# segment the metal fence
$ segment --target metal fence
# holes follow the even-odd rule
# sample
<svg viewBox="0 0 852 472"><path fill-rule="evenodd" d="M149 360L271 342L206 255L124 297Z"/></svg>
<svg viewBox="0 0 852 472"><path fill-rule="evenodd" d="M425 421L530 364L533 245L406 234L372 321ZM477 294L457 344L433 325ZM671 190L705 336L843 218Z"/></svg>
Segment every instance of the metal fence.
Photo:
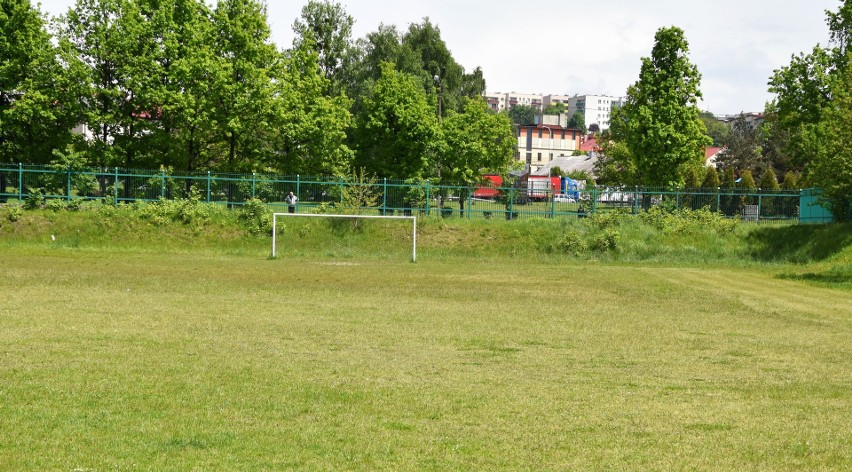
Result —
<svg viewBox="0 0 852 472"><path fill-rule="evenodd" d="M698 209L706 207L730 217L753 221L799 220L802 191L727 189L589 188L583 190L531 189L516 186L496 189L456 185L438 185L427 181L408 181L380 179L368 187L377 203L364 211L380 214L429 214L460 218L544 218L577 217L618 210L638 213L658 204L673 209ZM194 197L206 202L237 206L252 198L259 198L273 207L285 207L285 197L291 191L299 197L298 212L310 212L320 205L344 202L344 187L354 185L341 178L248 174L234 174L186 172L179 175L164 171L112 168L61 169L51 166L16 164L0 164L0 203L10 200L24 201L34 195L42 195L47 199L107 201L114 204Z"/></svg>

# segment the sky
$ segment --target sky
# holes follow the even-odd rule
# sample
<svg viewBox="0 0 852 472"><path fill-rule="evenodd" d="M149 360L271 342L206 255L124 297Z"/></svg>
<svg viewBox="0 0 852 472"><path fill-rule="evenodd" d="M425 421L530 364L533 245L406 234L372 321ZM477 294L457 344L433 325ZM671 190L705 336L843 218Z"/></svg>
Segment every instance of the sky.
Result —
<svg viewBox="0 0 852 472"><path fill-rule="evenodd" d="M504 0L337 0L355 20L353 36L358 39L377 29L380 24L395 25L401 31L427 16L436 25L456 61L469 71L482 66L489 92L508 92L569 95L579 94L624 95L628 86L637 80L642 58L650 56L655 32L662 27L677 26L684 30L690 48L689 57L701 72L703 100L698 106L719 115L762 110L772 96L767 90L767 83L774 70L789 64L791 55L809 51L817 44L826 45L828 36L824 10L837 11L841 0L596 0L529 3ZM291 47L293 39L292 25L307 0L270 0L268 4L268 14L274 42L281 48ZM73 4L73 0L41 0L42 10L51 15L63 14Z"/></svg>

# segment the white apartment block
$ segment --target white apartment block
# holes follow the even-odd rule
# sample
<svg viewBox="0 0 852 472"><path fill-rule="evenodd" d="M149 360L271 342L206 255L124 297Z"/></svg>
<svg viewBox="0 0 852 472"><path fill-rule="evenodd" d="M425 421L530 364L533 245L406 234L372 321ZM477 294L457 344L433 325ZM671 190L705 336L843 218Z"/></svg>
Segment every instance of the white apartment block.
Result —
<svg viewBox="0 0 852 472"><path fill-rule="evenodd" d="M495 111L500 111L511 108L516 105L528 105L540 111L543 107L544 100L544 96L540 94L525 94L513 92L506 93L502 92L493 92L495 93L486 92L485 96L488 107Z"/></svg>
<svg viewBox="0 0 852 472"><path fill-rule="evenodd" d="M570 117L578 111L583 112L586 128L593 124L597 124L602 131L609 128L613 107L619 107L623 105L624 101L624 97L619 97L600 95L575 95L568 98L566 111Z"/></svg>

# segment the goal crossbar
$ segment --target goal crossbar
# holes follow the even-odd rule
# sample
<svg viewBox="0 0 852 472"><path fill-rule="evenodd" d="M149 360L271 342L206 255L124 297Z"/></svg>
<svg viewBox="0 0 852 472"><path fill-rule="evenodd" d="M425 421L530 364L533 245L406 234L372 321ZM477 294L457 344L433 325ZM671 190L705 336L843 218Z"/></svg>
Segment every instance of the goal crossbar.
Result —
<svg viewBox="0 0 852 472"><path fill-rule="evenodd" d="M272 258L276 257L277 251L277 220L279 216L284 217L303 217L326 218L346 218L369 219L385 219L408 220L412 221L412 262L416 262L416 235L417 221L416 216L402 216L380 215L351 215L329 214L281 213L273 213L272 238Z"/></svg>

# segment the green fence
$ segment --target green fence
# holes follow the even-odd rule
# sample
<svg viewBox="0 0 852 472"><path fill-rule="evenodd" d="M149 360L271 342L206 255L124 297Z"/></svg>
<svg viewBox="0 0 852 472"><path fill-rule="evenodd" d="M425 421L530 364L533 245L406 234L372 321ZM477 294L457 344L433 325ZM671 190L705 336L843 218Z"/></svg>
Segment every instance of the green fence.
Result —
<svg viewBox="0 0 852 472"><path fill-rule="evenodd" d="M811 192L728 189L681 190L645 188L590 188L578 191L527 189L521 186L490 189L456 185L436 185L427 180L416 182L381 179L370 187L378 202L376 206L365 210L381 214L431 214L457 218L544 218L577 217L617 210L638 213L658 204L675 209L708 207L729 217L758 222L799 220L802 199ZM342 201L346 180L324 177L186 172L179 175L161 171L114 168L60 169L50 166L15 164L0 164L0 203L10 200L22 201L41 191L47 199L78 199L107 201L115 204L164 199L195 197L208 202L229 205L240 205L250 198L261 198L273 207L283 209L285 196L292 191L299 197L299 212L309 212L318 206Z"/></svg>

